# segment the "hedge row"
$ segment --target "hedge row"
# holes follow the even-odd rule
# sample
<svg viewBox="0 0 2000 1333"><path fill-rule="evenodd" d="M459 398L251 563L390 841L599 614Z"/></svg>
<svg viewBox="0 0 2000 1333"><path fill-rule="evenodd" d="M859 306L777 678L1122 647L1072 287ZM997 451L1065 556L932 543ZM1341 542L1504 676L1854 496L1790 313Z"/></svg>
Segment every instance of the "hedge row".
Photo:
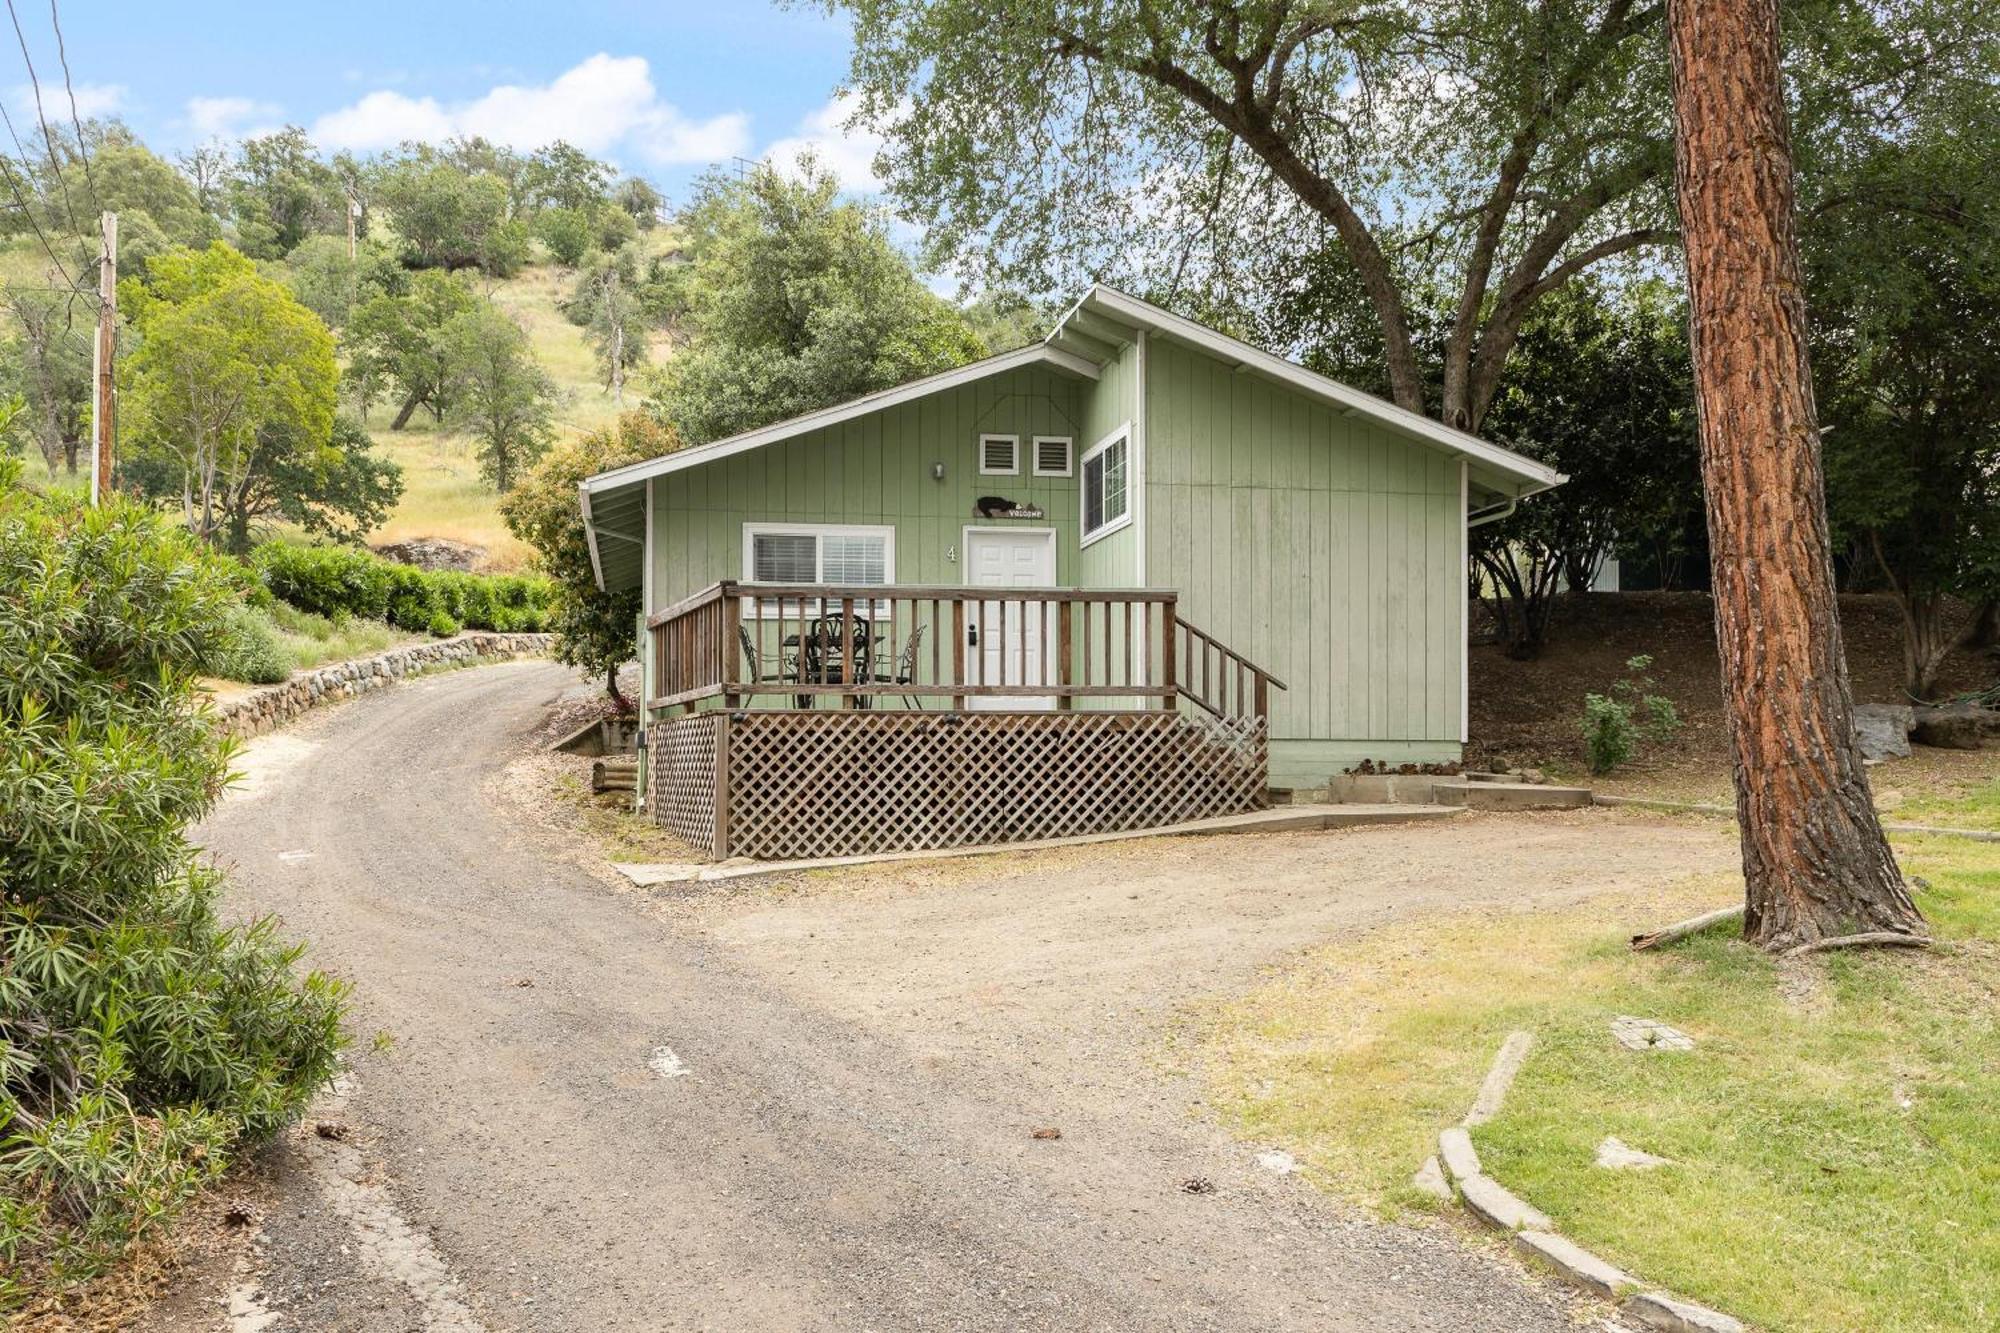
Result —
<svg viewBox="0 0 2000 1333"><path fill-rule="evenodd" d="M551 586L547 580L533 577L424 571L351 548L270 542L256 548L249 564L264 588L275 596L299 608L329 617L350 616L381 620L399 628L446 637L467 628L507 632L539 632L544 626Z"/></svg>

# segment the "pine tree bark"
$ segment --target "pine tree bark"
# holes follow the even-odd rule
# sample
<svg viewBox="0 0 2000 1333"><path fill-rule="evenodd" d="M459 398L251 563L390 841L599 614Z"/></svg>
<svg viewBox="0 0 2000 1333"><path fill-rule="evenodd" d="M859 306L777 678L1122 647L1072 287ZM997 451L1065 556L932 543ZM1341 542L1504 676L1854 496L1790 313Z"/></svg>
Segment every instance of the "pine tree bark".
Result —
<svg viewBox="0 0 2000 1333"><path fill-rule="evenodd" d="M1719 654L1730 728L1746 890L1745 937L1772 951L1869 931L1924 932L1881 828L1852 726L1852 702L1838 617L1795 227L1791 148L1780 80L1777 0L1668 0L1675 122L1676 180L1689 282L1693 354Z"/></svg>

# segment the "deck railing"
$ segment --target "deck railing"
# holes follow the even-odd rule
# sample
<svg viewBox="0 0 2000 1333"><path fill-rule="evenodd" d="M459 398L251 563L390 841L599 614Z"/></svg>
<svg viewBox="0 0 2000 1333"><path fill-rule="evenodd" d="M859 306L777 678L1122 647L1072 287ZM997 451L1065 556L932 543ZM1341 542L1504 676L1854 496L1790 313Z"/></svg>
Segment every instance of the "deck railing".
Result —
<svg viewBox="0 0 2000 1333"><path fill-rule="evenodd" d="M1179 656L1184 642L1172 591L753 584L722 581L650 617L657 674L650 709L676 708L719 697L728 705L973 707L978 700L1001 701L994 706L1073 708L1079 700L1171 709L1180 690Z"/></svg>
<svg viewBox="0 0 2000 1333"><path fill-rule="evenodd" d="M1284 683L1180 616L1173 591L784 585L723 582L650 616L655 686L649 693L649 804L662 824L719 857L832 855L1009 841L1146 827L1255 808L1264 802L1268 776L1269 688Z"/></svg>

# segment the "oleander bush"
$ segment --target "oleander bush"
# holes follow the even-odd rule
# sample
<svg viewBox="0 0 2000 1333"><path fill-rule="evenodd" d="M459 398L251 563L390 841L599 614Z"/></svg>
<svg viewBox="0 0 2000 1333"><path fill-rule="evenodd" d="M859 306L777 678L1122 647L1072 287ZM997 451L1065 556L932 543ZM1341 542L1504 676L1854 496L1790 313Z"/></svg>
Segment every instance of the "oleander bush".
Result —
<svg viewBox="0 0 2000 1333"><path fill-rule="evenodd" d="M18 464L0 458L0 770L0 1310L91 1275L221 1172L244 1144L268 1137L299 1114L335 1071L345 987L298 966L301 947L281 941L269 920L231 926L216 915L221 873L200 861L187 833L223 792L234 746L217 734L194 676L233 652L239 575L159 515L118 499L93 510L71 497L42 497L18 485Z"/></svg>
<svg viewBox="0 0 2000 1333"><path fill-rule="evenodd" d="M271 542L257 548L250 565L269 592L290 605L324 616L380 620L404 630L450 636L462 628L510 632L534 632L543 629L550 595L548 580L535 577L424 571L351 548Z"/></svg>

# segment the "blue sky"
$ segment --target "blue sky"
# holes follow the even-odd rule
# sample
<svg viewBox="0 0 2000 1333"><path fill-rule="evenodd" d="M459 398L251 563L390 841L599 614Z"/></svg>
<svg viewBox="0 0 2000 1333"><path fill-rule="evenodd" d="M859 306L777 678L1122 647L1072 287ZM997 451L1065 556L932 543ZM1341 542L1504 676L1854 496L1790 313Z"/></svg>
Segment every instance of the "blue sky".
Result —
<svg viewBox="0 0 2000 1333"><path fill-rule="evenodd" d="M810 143L852 189L867 190L871 141L841 131L844 111L833 99L847 66L846 20L757 0L621 2L610 0L524 5L448 0L278 4L187 0L171 5L137 5L125 0L59 0L70 68L84 114L118 114L157 150L175 151L212 137L234 137L290 123L304 125L325 147L372 151L405 139L474 131L528 149L557 136L655 180L674 197L708 164L736 156L790 155ZM18 6L45 93L62 87L47 11L31 2ZM18 50L8 45L0 87L27 85Z"/></svg>

